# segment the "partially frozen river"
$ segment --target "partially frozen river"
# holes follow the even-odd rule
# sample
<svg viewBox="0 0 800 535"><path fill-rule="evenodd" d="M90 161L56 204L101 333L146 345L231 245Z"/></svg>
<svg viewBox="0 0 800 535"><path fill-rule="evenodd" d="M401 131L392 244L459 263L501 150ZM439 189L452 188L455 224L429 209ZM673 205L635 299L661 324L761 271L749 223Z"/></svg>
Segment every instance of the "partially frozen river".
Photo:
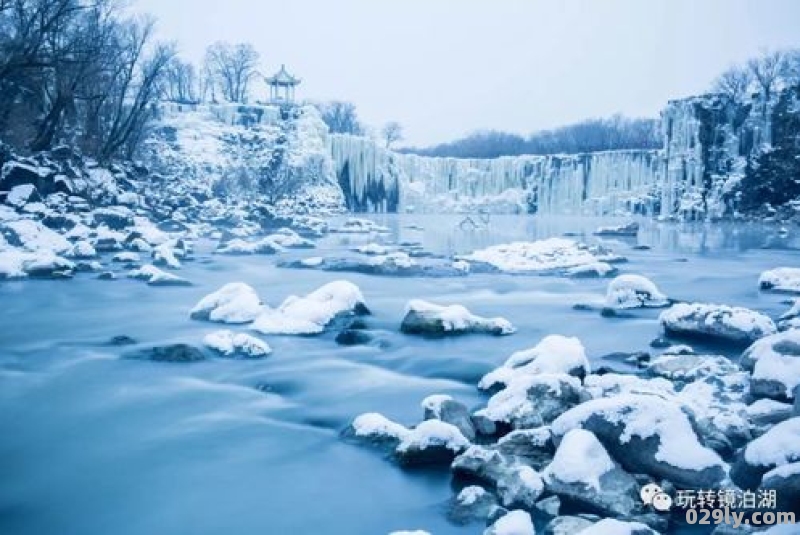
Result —
<svg viewBox="0 0 800 535"><path fill-rule="evenodd" d="M371 450L342 442L338 433L358 414L375 410L410 426L422 418L421 400L430 394L447 393L473 407L484 397L474 387L480 376L501 363L514 351L532 346L551 332L579 337L595 362L612 352L653 351L648 343L661 334L656 311L636 311L633 318L604 318L596 311L574 311L574 304L601 304L608 280L488 274L451 278L398 278L277 268L271 256L227 257L210 254L210 244L201 244L179 274L194 286L156 288L135 280L98 281L93 274L80 274L70 281L0 282L0 533L24 535L283 534L381 535L397 529L425 529L436 535L482 533L483 526L449 524L444 513L452 492L449 472L402 471ZM198 363L176 364L120 359L123 348L106 345L110 338L124 334L144 345L184 342L196 344L219 325L189 320L189 311L198 300L227 282L242 281L254 287L265 302L276 306L289 294L305 294L327 282L346 278L360 287L374 316L368 320L382 344L342 348L330 333L317 337L265 337L275 352L263 360L213 359ZM602 243L628 258L620 272L646 275L673 298L745 306L775 317L787 309L785 296L758 292L757 277L763 269L800 265L796 230L784 237L776 225L647 223L636 238L602 239ZM387 241L419 241L431 252L451 254L515 240L530 240L576 232L589 243L601 241L590 232L608 220L493 216L485 229L460 228L460 216L387 215L374 218L393 230ZM504 316L519 329L515 335L498 338L468 336L434 341L402 335L398 330L406 302L416 297L443 304L460 303L481 316ZM320 241L316 250L290 254L318 256L374 241L375 237L330 235Z"/></svg>

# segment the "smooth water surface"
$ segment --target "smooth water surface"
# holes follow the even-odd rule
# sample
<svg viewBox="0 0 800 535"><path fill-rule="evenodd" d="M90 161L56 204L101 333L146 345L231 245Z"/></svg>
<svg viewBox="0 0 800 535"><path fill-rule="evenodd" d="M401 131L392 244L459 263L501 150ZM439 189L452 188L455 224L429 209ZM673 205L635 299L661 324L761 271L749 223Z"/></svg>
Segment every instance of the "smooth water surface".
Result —
<svg viewBox="0 0 800 535"><path fill-rule="evenodd" d="M393 278L276 268L276 257L222 257L209 254L209 244L200 243L195 259L178 273L195 284L187 288L154 288L133 280L100 281L85 273L70 281L24 281L0 283L0 532L25 535L278 534L380 535L396 529L426 529L437 535L483 532L481 525L453 526L443 514L453 493L448 472L404 472L373 451L342 442L338 433L358 414L375 410L411 426L421 418L420 400L433 393L448 393L474 407L484 400L474 387L479 377L514 351L532 346L550 332L580 337L594 361L611 352L649 350L649 342L660 334L656 311L637 312L633 318L606 319L595 311L574 311L573 304L601 304L607 281L536 276L484 275L445 279ZM421 241L429 251L450 255L498 243L558 236L565 232L585 233L584 240L606 244L630 260L620 270L648 275L672 298L747 306L775 316L786 310L785 296L759 293L756 280L763 269L800 264L797 238L781 236L776 226L748 224L663 224L645 221L638 238L596 239L590 231L609 220L493 216L485 229L459 228L460 216L385 215L374 218L393 232L377 241ZM266 337L275 352L263 361L216 359L194 364L172 364L120 359L123 349L104 344L114 335L128 335L144 345L184 342L199 344L204 334L225 326L189 320L188 311L201 298L226 282L243 281L253 286L265 302L276 306L289 294L304 294L329 281L343 277L360 286L374 315L369 321L385 344L380 347L339 347L330 333L319 337ZM434 341L400 335L398 328L407 300L419 297L442 304L461 303L482 316L505 316L519 328L516 335L500 338L470 336ZM290 256L335 254L377 237L329 235L313 251L293 252ZM651 245L652 250L633 250L635 244Z"/></svg>

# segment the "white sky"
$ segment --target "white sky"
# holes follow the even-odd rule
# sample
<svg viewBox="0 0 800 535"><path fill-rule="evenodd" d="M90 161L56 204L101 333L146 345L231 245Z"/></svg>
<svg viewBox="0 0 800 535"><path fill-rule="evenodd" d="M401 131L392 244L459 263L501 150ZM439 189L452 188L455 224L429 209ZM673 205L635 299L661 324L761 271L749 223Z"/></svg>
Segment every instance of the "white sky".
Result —
<svg viewBox="0 0 800 535"><path fill-rule="evenodd" d="M260 51L264 74L271 74L285 62L289 71L303 79L297 98L350 100L356 104L362 119L374 127L394 119L404 124L406 143L424 145L447 141L477 129L488 128L527 133L588 118L621 113L632 116L656 116L668 100L706 91L712 79L732 62L742 61L766 48L800 47L800 0L236 0L133 0L133 9L156 15L161 37L177 41L182 57L199 62L207 45L217 40L250 42Z"/></svg>

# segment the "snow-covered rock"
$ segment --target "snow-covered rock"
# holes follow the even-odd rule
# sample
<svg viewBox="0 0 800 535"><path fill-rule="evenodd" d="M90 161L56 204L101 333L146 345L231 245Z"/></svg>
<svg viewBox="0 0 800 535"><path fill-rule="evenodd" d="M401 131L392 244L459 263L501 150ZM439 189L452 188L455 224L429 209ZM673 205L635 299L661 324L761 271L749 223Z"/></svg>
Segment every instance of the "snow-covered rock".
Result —
<svg viewBox="0 0 800 535"><path fill-rule="evenodd" d="M187 280L170 273L168 273L156 267L151 264L147 264L139 268L129 271L127 275L130 278L146 281L148 285L155 286L188 286L192 284Z"/></svg>
<svg viewBox="0 0 800 535"><path fill-rule="evenodd" d="M555 452L555 447L549 425L536 428L514 430L500 438L495 447L502 454L521 460L537 469L543 469L551 460Z"/></svg>
<svg viewBox="0 0 800 535"><path fill-rule="evenodd" d="M181 269L181 263L178 259L178 254L176 250L176 244L171 242L165 242L153 248L152 253L151 253L154 265L162 265L174 269Z"/></svg>
<svg viewBox="0 0 800 535"><path fill-rule="evenodd" d="M732 466L731 477L736 484L743 488L756 488L761 482L762 476L771 470L792 463L800 462L800 417L794 417L777 424L764 434L749 443L737 457Z"/></svg>
<svg viewBox="0 0 800 535"><path fill-rule="evenodd" d="M355 418L348 428L345 431L345 436L349 436L359 441L394 449L410 433L409 429L402 425L393 421L378 413L364 413Z"/></svg>
<svg viewBox="0 0 800 535"><path fill-rule="evenodd" d="M451 468L455 475L481 481L492 487L496 487L498 482L515 464L511 458L490 447L478 445L472 445L454 459Z"/></svg>
<svg viewBox="0 0 800 535"><path fill-rule="evenodd" d="M401 465L408 466L416 466L436 464L442 464L449 465L458 454L467 448L470 444L469 440L453 425L437 420L427 420L422 422L403 436L395 451L397 458Z"/></svg>
<svg viewBox="0 0 800 535"><path fill-rule="evenodd" d="M527 273L560 272L581 266L619 259L609 252L597 247L593 247L564 238L549 238L549 239L531 242L515 242L507 244L498 245L475 251L459 258L474 263L486 264L500 271L512 273Z"/></svg>
<svg viewBox="0 0 800 535"><path fill-rule="evenodd" d="M503 506L509 508L517 507L531 510L544 491L545 485L542 476L530 466L519 464L513 467L499 478L497 484L497 493Z"/></svg>
<svg viewBox="0 0 800 535"><path fill-rule="evenodd" d="M57 254L61 254L68 253L72 248L72 244L62 235L48 228L39 222L28 219L20 219L13 221L8 221L0 225L0 233L2 233L9 244L32 252L47 251Z"/></svg>
<svg viewBox="0 0 800 535"><path fill-rule="evenodd" d="M273 351L266 342L245 333L237 333L230 330L220 330L207 334L203 339L203 344L207 347L220 353L226 356L231 356L240 355L246 357L257 358L267 356Z"/></svg>
<svg viewBox="0 0 800 535"><path fill-rule="evenodd" d="M545 525L545 535L574 535L582 532L595 523L585 518L577 516L558 516Z"/></svg>
<svg viewBox="0 0 800 535"><path fill-rule="evenodd" d="M523 510L512 510L497 520L484 531L484 535L535 535L535 531L532 519L529 513Z"/></svg>
<svg viewBox="0 0 800 535"><path fill-rule="evenodd" d="M781 400L793 398L793 391L800 383L800 329L790 329L790 330L768 336L758 340L745 350L741 358L741 364L743 368L752 370L750 389L752 395L757 398L771 398Z"/></svg>
<svg viewBox="0 0 800 535"><path fill-rule="evenodd" d="M546 374L567 374L581 379L591 372L591 367L586 355L584 347L578 338L558 335L548 335L532 348L513 353L502 366L485 375L478 384L479 388L487 390L506 385L514 378L527 375Z"/></svg>
<svg viewBox="0 0 800 535"><path fill-rule="evenodd" d="M359 253L369 255L385 255L392 251L390 247L373 242L356 247L354 250Z"/></svg>
<svg viewBox="0 0 800 535"><path fill-rule="evenodd" d="M112 261L127 264L137 264L141 262L141 257L137 252L127 251L125 252L117 253L112 257Z"/></svg>
<svg viewBox="0 0 800 535"><path fill-rule="evenodd" d="M215 251L217 254L236 255L269 255L276 254L284 250L282 246L278 245L270 236L256 241L250 242L238 238L232 239L220 245Z"/></svg>
<svg viewBox="0 0 800 535"><path fill-rule="evenodd" d="M337 317L354 314L361 315L369 313L362 294L357 286L349 282L340 280L326 284L304 297L290 296L276 309L266 307L253 324L253 329L265 334L287 334L292 335L315 334L321 333Z"/></svg>
<svg viewBox="0 0 800 535"><path fill-rule="evenodd" d="M93 221L96 226L104 225L113 230L120 230L134 224L133 212L128 208L121 205L116 207L98 208L92 212Z"/></svg>
<svg viewBox="0 0 800 535"><path fill-rule="evenodd" d="M582 535L658 535L658 533L644 523L636 522L624 521L610 518L606 518L599 521L587 528L579 532Z"/></svg>
<svg viewBox="0 0 800 535"><path fill-rule="evenodd" d="M794 463L785 464L771 470L762 477L761 489L766 490L774 490L777 500L776 509L780 511L792 511L796 514L800 513L800 462L792 462Z"/></svg>
<svg viewBox="0 0 800 535"><path fill-rule="evenodd" d="M777 329L773 321L763 314L746 308L697 303L678 303L660 314L659 320L668 334L682 335L720 340L734 343L749 344L762 337L775 333Z"/></svg>
<svg viewBox="0 0 800 535"><path fill-rule="evenodd" d="M20 184L22 185L15 186L11 188L6 197L6 203L12 206L21 207L27 203L32 201L38 197L38 193L34 185L30 184Z"/></svg>
<svg viewBox="0 0 800 535"><path fill-rule="evenodd" d="M639 486L633 477L617 466L598 439L591 432L577 428L565 433L552 461L543 474L548 492L558 495L564 502L578 505L583 510L602 515L621 516L629 516L640 509Z"/></svg>
<svg viewBox="0 0 800 535"><path fill-rule="evenodd" d="M307 249L314 248L315 246L314 242L302 237L296 232L289 228L284 227L279 229L274 233L269 235L265 239L280 247L288 249Z"/></svg>
<svg viewBox="0 0 800 535"><path fill-rule="evenodd" d="M657 287L652 281L640 275L630 274L624 274L617 277L608 284L605 306L613 309L650 308L655 308L669 306L669 300Z"/></svg>
<svg viewBox="0 0 800 535"><path fill-rule="evenodd" d="M727 476L728 467L717 453L701 444L689 420L679 404L654 395L632 394L621 394L611 397L591 400L574 407L557 418L551 426L554 435L563 436L573 429L582 428L592 432L603 444L615 460L632 473L647 473L655 477L668 479L683 488L717 488Z"/></svg>
<svg viewBox="0 0 800 535"><path fill-rule="evenodd" d="M403 333L437 336L472 333L481 333L495 335L506 335L514 333L516 329L505 318L486 318L474 315L464 307L459 305L443 306L416 299L409 302L406 307L406 313L400 328Z"/></svg>
<svg viewBox="0 0 800 535"><path fill-rule="evenodd" d="M631 222L623 225L611 226L606 226L598 227L593 234L600 236L637 236L639 229L639 224L636 222Z"/></svg>
<svg viewBox="0 0 800 535"><path fill-rule="evenodd" d="M765 431L772 426L793 416L793 404L785 403L770 399L759 399L747 406L746 411L747 416L753 426L762 429Z"/></svg>
<svg viewBox="0 0 800 535"><path fill-rule="evenodd" d="M340 225L341 226L331 228L329 232L336 233L387 233L391 231L388 228L377 224L371 220L356 218L349 218Z"/></svg>
<svg viewBox="0 0 800 535"><path fill-rule="evenodd" d="M47 250L43 250L31 252L21 251L14 249L0 251L0 280L29 277L42 278L70 278L77 267L74 263Z"/></svg>
<svg viewBox="0 0 800 535"><path fill-rule="evenodd" d="M790 293L800 293L800 268L788 267L781 267L762 272L759 278L759 286L761 290L767 290Z"/></svg>
<svg viewBox="0 0 800 535"><path fill-rule="evenodd" d="M97 252L90 242L86 240L82 240L73 244L71 251L67 254L70 258L77 259L88 259L97 257Z"/></svg>
<svg viewBox="0 0 800 535"><path fill-rule="evenodd" d="M206 320L217 322L237 324L253 322L264 310L257 292L250 286L241 282L227 283L219 289L200 300L190 311L191 319Z"/></svg>
<svg viewBox="0 0 800 535"><path fill-rule="evenodd" d="M497 501L492 493L477 485L471 485L463 488L456 496L453 500L448 513L448 518L457 525L463 525L474 521L485 522L491 513L497 506Z"/></svg>
<svg viewBox="0 0 800 535"><path fill-rule="evenodd" d="M512 379L505 388L493 395L489 400L486 407L475 412L472 418L479 432L486 434L495 434L497 426L518 429L534 428L550 422L581 401L582 389L578 380L570 375L538 373L540 374L525 375Z"/></svg>
<svg viewBox="0 0 800 535"><path fill-rule="evenodd" d="M674 381L689 382L703 377L727 375L741 371L740 367L724 356L712 355L672 354L667 353L651 360L646 369L648 373L654 376L663 377Z"/></svg>
<svg viewBox="0 0 800 535"><path fill-rule="evenodd" d="M784 331L792 329L800 329L800 299L796 299L793 303L789 310L788 310L780 316L778 323L779 330Z"/></svg>
<svg viewBox="0 0 800 535"><path fill-rule="evenodd" d="M593 263L585 264L569 268L565 272L566 275L573 278L601 278L611 276L617 272L617 268L606 262L595 262Z"/></svg>
<svg viewBox="0 0 800 535"><path fill-rule="evenodd" d="M422 401L421 405L424 411L424 420L433 419L440 420L455 426L461 431L464 436L470 440L474 440L475 436L475 430L472 423L468 409L464 404L457 401L448 395L432 395L427 397Z"/></svg>

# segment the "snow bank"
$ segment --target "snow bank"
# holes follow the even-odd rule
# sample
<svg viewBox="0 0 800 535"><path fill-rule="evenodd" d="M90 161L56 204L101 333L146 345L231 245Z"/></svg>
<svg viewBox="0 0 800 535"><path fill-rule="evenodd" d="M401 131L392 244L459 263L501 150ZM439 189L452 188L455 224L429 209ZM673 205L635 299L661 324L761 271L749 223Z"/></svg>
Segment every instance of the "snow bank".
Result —
<svg viewBox="0 0 800 535"><path fill-rule="evenodd" d="M329 323L342 314L359 314L368 313L363 296L357 286L349 282L340 280L329 283L323 286L304 297L290 296L276 309L266 308L253 324L253 329L265 334L288 334L292 335L321 333Z"/></svg>
<svg viewBox="0 0 800 535"><path fill-rule="evenodd" d="M191 319L201 319L225 323L247 323L256 319L263 311L260 299L255 290L247 284L241 282L227 283L219 289L200 300L190 311Z"/></svg>
<svg viewBox="0 0 800 535"><path fill-rule="evenodd" d="M467 309L460 305L443 306L416 299L409 301L406 307L406 313L401 325L401 331L408 334L417 334L438 335L468 333L483 333L497 335L504 335L513 334L516 330L510 322L503 318L485 318L473 314Z"/></svg>
<svg viewBox="0 0 800 535"><path fill-rule="evenodd" d="M609 283L606 296L606 306L615 309L625 309L647 307L664 307L669 305L669 300L657 287L652 281L640 275L630 274L625 274L617 277Z"/></svg>
<svg viewBox="0 0 800 535"><path fill-rule="evenodd" d="M475 251L459 258L471 262L479 262L488 264L501 271L512 273L533 273L564 270L617 258L602 250L569 239L559 238L549 238L549 239L530 242L516 242L498 245Z"/></svg>

